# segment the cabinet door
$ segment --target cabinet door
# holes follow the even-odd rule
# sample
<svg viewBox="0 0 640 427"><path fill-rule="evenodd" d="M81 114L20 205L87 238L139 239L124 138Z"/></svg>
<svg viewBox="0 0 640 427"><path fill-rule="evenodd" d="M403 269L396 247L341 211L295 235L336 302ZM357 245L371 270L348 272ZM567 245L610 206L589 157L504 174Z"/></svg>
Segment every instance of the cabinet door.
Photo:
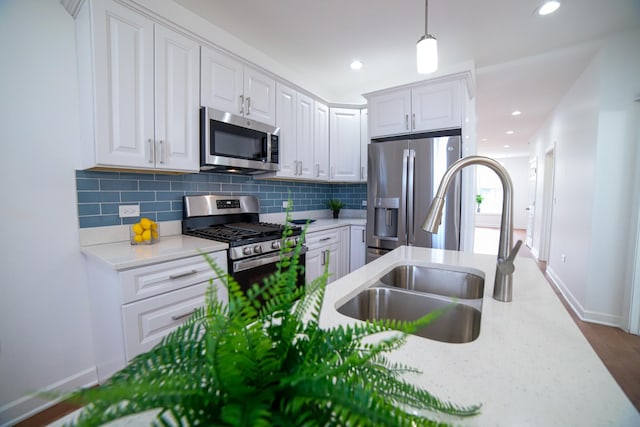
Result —
<svg viewBox="0 0 640 427"><path fill-rule="evenodd" d="M367 168L369 136L368 135L368 109L362 109L360 117L360 182L367 182Z"/></svg>
<svg viewBox="0 0 640 427"><path fill-rule="evenodd" d="M306 253L305 264L305 279L307 283L311 282L322 275L324 271L324 266L323 261L325 256L322 248L310 250Z"/></svg>
<svg viewBox="0 0 640 427"><path fill-rule="evenodd" d="M280 169L276 175L280 177L293 177L298 173L297 162L296 125L297 114L296 113L296 102L297 92L293 89L279 83L278 82L276 92L276 126L280 127L279 142L279 161Z"/></svg>
<svg viewBox="0 0 640 427"><path fill-rule="evenodd" d="M163 26L156 24L155 35L155 149L156 168L190 171L199 171L199 46L197 42Z"/></svg>
<svg viewBox="0 0 640 427"><path fill-rule="evenodd" d="M410 132L411 94L411 90L407 89L391 93L387 93L375 96L368 99L368 111L370 115L369 122L369 136L372 138L389 135L400 134Z"/></svg>
<svg viewBox="0 0 640 427"><path fill-rule="evenodd" d="M454 128L460 128L462 124L461 120L460 81L453 81L426 85L412 90L412 125L414 131L427 131Z"/></svg>
<svg viewBox="0 0 640 427"><path fill-rule="evenodd" d="M215 50L203 46L201 52L201 92L200 94L202 106L210 107L235 114L241 114L241 108L245 107L242 102L243 88L243 64L226 55Z"/></svg>
<svg viewBox="0 0 640 427"><path fill-rule="evenodd" d="M350 228L350 265L349 270L351 273L365 264L365 255L366 251L365 236L365 226L356 226L352 225Z"/></svg>
<svg viewBox="0 0 640 427"><path fill-rule="evenodd" d="M359 181L360 177L360 109L332 108L330 112L330 177L331 181L352 182Z"/></svg>
<svg viewBox="0 0 640 427"><path fill-rule="evenodd" d="M95 91L95 161L97 165L143 168L154 168L154 92L153 23L148 19L112 1L94 2L94 37L93 64Z"/></svg>
<svg viewBox="0 0 640 427"><path fill-rule="evenodd" d="M330 245L324 250L325 254L324 259L324 263L329 263L329 275L327 283L333 282L343 276L343 271L345 263L344 258L345 254L340 244L336 243Z"/></svg>
<svg viewBox="0 0 640 427"><path fill-rule="evenodd" d="M264 123L275 125L275 113L276 109L275 90L275 80L260 72L250 67L244 66L244 97L245 105L243 111L245 116Z"/></svg>
<svg viewBox="0 0 640 427"><path fill-rule="evenodd" d="M314 164L314 112L314 104L313 99L303 94L298 93L297 100L297 139L297 156L299 171L298 177L309 179L313 178Z"/></svg>
<svg viewBox="0 0 640 427"><path fill-rule="evenodd" d="M342 227L340 231L340 241L338 247L338 252L337 256L338 260L337 269L337 274L336 278L342 277L349 273L350 265L350 227Z"/></svg>
<svg viewBox="0 0 640 427"><path fill-rule="evenodd" d="M315 101L314 106L314 171L313 175L316 180L329 180L329 107L319 102Z"/></svg>

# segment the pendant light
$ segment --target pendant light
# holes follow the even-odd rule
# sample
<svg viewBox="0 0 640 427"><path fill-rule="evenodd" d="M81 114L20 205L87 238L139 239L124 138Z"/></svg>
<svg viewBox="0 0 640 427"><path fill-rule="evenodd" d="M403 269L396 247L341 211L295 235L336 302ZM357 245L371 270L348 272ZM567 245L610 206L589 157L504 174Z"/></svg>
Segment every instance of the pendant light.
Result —
<svg viewBox="0 0 640 427"><path fill-rule="evenodd" d="M438 66L437 41L433 36L429 34L427 30L428 22L428 0L425 0L425 34L418 40L416 48L417 50L417 72L420 74L428 74L437 70Z"/></svg>

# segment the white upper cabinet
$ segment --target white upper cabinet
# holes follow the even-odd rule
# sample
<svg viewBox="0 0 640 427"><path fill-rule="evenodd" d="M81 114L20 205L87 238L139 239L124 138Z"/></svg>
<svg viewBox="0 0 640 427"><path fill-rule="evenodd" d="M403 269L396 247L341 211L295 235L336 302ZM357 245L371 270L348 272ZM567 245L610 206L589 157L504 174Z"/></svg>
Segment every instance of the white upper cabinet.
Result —
<svg viewBox="0 0 640 427"><path fill-rule="evenodd" d="M275 125L276 105L276 89L275 80L266 75L219 51L203 46L201 56L201 102L203 106L210 107L223 111L251 118L264 123Z"/></svg>
<svg viewBox="0 0 640 427"><path fill-rule="evenodd" d="M315 120L317 116L315 101L310 97L278 82L276 86L276 124L280 129L279 143L280 169L274 176L310 180L315 178L316 169L314 161L315 151L315 141L317 132ZM326 126L328 131L328 122L324 121Z"/></svg>
<svg viewBox="0 0 640 427"><path fill-rule="evenodd" d="M462 102L460 92L460 81L453 81L426 85L413 89L411 94L412 102L412 129L415 131L424 131L453 128L458 128L462 126L462 121L461 108Z"/></svg>
<svg viewBox="0 0 640 427"><path fill-rule="evenodd" d="M431 83L426 83L410 88L403 88L393 91L368 96L369 122L370 138L416 132L421 132L454 128L460 128L462 124L462 110L463 100L460 80Z"/></svg>
<svg viewBox="0 0 640 427"><path fill-rule="evenodd" d="M356 182L360 181L360 153L361 149L360 130L360 109L340 108L330 108L330 180L344 182Z"/></svg>
<svg viewBox="0 0 640 427"><path fill-rule="evenodd" d="M198 55L199 45L195 41L111 0L95 0L84 3L76 19L78 50L82 137L85 145L83 156L84 167L104 167L146 169L160 169L170 171L199 171L198 80Z"/></svg>
<svg viewBox="0 0 640 427"><path fill-rule="evenodd" d="M360 173L360 182L367 182L368 145L370 140L369 138L368 125L368 109L362 109L360 116Z"/></svg>
<svg viewBox="0 0 640 427"><path fill-rule="evenodd" d="M370 127L370 137L373 138L378 136L398 134L410 132L411 98L411 91L407 89L373 96L368 99L368 107Z"/></svg>
<svg viewBox="0 0 640 427"><path fill-rule="evenodd" d="M314 100L314 178L318 180L329 181L329 106Z"/></svg>

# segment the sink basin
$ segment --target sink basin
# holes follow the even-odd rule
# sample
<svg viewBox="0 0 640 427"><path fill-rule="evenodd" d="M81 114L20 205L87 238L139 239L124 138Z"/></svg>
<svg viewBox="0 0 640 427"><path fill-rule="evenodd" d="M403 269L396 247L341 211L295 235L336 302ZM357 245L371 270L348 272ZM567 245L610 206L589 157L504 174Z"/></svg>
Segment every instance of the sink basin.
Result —
<svg viewBox="0 0 640 427"><path fill-rule="evenodd" d="M418 319L432 311L440 308L449 306L447 310L430 324L415 333L418 336L448 343L464 343L474 341L478 336L480 331L481 307L481 300L471 303L456 302L451 298L445 298L393 288L375 286L366 289L339 307L337 311L344 315L361 320L391 319L409 321Z"/></svg>
<svg viewBox="0 0 640 427"><path fill-rule="evenodd" d="M484 287L484 277L467 272L448 269L410 265L403 265L395 268L388 273L378 279L381 284L414 291L440 295L454 298L467 299L478 299L483 297Z"/></svg>

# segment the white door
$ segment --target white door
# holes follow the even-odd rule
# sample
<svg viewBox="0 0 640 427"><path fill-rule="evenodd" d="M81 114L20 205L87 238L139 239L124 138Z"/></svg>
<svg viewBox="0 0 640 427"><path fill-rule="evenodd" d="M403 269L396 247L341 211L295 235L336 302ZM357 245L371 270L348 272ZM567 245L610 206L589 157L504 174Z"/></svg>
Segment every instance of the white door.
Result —
<svg viewBox="0 0 640 427"><path fill-rule="evenodd" d="M297 147L297 154L299 177L309 179L313 178L314 168L314 103L313 99L303 94L298 93L297 100L297 129L296 133Z"/></svg>
<svg viewBox="0 0 640 427"><path fill-rule="evenodd" d="M280 169L276 174L280 177L294 177L298 172L297 163L296 122L296 101L297 93L294 89L278 83L276 91L276 109L277 115L276 126L280 128L279 139L279 161Z"/></svg>
<svg viewBox="0 0 640 427"><path fill-rule="evenodd" d="M537 178L537 158L533 158L529 163L529 172L528 195L528 204L527 208L528 215L527 219L526 242L527 247L531 248L533 244L533 235L535 215L536 194Z"/></svg>
<svg viewBox="0 0 640 427"><path fill-rule="evenodd" d="M275 80L252 68L244 66L244 100L245 104L243 110L245 117L253 119L263 123L275 125L275 114L276 108L275 91Z"/></svg>
<svg viewBox="0 0 640 427"><path fill-rule="evenodd" d="M360 177L360 109L334 108L330 108L330 177L331 181L354 182L359 181Z"/></svg>
<svg viewBox="0 0 640 427"><path fill-rule="evenodd" d="M327 105L314 101L314 162L315 162L313 175L316 180L329 180L329 109Z"/></svg>
<svg viewBox="0 0 640 427"><path fill-rule="evenodd" d="M95 44L94 59L96 110L96 164L143 168L154 168L154 89L153 24L150 20L115 2L95 2L94 19L94 40Z"/></svg>
<svg viewBox="0 0 640 427"><path fill-rule="evenodd" d="M181 34L157 24L155 30L155 120L156 168L197 172L199 168L200 153L199 134L199 44Z"/></svg>
<svg viewBox="0 0 640 427"><path fill-rule="evenodd" d="M407 133L410 129L410 123L409 119L411 107L411 92L409 89L391 93L378 95L368 99L368 108L370 116L369 132L371 139L380 136Z"/></svg>
<svg viewBox="0 0 640 427"><path fill-rule="evenodd" d="M243 106L243 64L224 54L213 49L209 48L203 46L201 52L201 105L207 107L211 107L223 111L235 114L240 114Z"/></svg>

